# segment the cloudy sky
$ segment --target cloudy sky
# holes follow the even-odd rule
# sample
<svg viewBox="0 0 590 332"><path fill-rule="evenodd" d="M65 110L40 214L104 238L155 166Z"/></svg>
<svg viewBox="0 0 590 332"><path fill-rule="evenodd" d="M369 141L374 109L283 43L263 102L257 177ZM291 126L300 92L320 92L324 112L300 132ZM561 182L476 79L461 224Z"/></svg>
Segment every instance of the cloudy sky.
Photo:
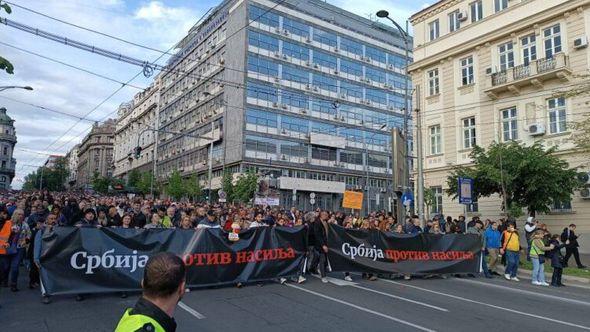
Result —
<svg viewBox="0 0 590 332"><path fill-rule="evenodd" d="M20 188L26 175L44 162L47 154L64 154L84 137L92 125L92 120L101 121L107 118L116 116L116 109L120 103L130 100L136 92L150 84L150 79L140 75L127 86L115 93L122 85L23 51L33 52L70 65L86 69L119 82L126 82L139 72L140 68L79 50L26 33L1 24L0 54L11 61L15 67L15 75L0 74L0 85L31 85L35 91L9 90L0 93L0 107L6 107L10 116L14 119L18 138L14 156L17 161L16 176L12 184L14 188ZM210 8L218 4L219 0L8 0L13 3L68 22L96 30L160 50L167 50L185 35L188 29ZM160 57L161 53L129 45L109 38L60 23L12 5L13 12L10 16L1 11L0 16L36 28L139 59L153 61ZM413 13L428 5L433 0L328 0L333 4L363 16L374 13L379 9L388 9L398 22L402 22ZM89 119L81 120L57 112L70 114ZM164 63L167 57L162 57L158 63Z"/></svg>

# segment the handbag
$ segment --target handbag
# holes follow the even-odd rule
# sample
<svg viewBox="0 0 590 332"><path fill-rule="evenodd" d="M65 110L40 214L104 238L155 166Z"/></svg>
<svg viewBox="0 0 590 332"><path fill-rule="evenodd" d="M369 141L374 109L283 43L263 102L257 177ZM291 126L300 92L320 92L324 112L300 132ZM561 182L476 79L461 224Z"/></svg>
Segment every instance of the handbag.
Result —
<svg viewBox="0 0 590 332"><path fill-rule="evenodd" d="M545 263L545 259L544 255L540 254L542 255L538 255L539 262L540 264L544 264Z"/></svg>

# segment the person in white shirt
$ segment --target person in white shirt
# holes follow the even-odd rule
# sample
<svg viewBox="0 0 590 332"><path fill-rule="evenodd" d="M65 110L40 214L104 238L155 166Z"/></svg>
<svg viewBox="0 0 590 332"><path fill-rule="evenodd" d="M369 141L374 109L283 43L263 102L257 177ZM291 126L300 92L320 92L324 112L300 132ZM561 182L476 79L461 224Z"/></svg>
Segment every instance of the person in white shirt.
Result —
<svg viewBox="0 0 590 332"><path fill-rule="evenodd" d="M249 228L253 228L266 226L266 225L263 221L263 217L262 213L258 212L255 215L255 220L251 223L250 224Z"/></svg>

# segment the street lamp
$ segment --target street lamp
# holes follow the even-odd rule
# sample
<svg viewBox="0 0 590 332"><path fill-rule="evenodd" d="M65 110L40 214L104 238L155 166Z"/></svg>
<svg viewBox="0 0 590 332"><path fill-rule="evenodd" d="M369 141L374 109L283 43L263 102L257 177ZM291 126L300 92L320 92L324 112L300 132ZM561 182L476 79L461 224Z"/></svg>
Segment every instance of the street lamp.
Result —
<svg viewBox="0 0 590 332"><path fill-rule="evenodd" d="M404 138L406 141L406 150L408 150L408 121L410 105L409 82L408 72L409 60L409 39L410 37L408 33L408 22L406 19L406 28L405 30L396 22L389 16L389 12L385 10L380 10L375 14L379 17L388 19L399 31L404 42L405 50L405 91L404 95L406 103L405 102L406 106L404 110ZM408 185L409 179L409 158L407 158L406 163L406 171L404 175L405 179L404 185Z"/></svg>
<svg viewBox="0 0 590 332"><path fill-rule="evenodd" d="M0 92L3 91L10 89L22 89L32 91L33 89L32 87L28 86L0 86Z"/></svg>

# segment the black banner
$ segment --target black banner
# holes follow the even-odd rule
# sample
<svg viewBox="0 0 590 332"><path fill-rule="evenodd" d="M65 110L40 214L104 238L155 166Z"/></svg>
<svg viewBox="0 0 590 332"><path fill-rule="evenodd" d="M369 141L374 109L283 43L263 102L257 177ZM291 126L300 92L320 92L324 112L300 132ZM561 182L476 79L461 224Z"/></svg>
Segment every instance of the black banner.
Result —
<svg viewBox="0 0 590 332"><path fill-rule="evenodd" d="M473 234L450 234L446 235L424 234L418 234L414 235L389 233L373 230L346 229L337 225L330 225L328 237L329 252L328 257L332 271L387 273L425 274L466 273L475 273L479 271L481 249L482 245L480 237Z"/></svg>
<svg viewBox="0 0 590 332"><path fill-rule="evenodd" d="M139 290L144 268L149 256L161 252L172 252L183 258L187 268L187 286L198 287L264 280L297 274L304 258L306 247L306 232L303 227L293 228L277 228L263 227L247 230L239 234L239 241L229 241L228 234L219 229L182 230L178 229L155 229L145 230L128 229L56 227L52 233L44 234L42 240L41 267L41 278L46 291L49 295L127 291Z"/></svg>

